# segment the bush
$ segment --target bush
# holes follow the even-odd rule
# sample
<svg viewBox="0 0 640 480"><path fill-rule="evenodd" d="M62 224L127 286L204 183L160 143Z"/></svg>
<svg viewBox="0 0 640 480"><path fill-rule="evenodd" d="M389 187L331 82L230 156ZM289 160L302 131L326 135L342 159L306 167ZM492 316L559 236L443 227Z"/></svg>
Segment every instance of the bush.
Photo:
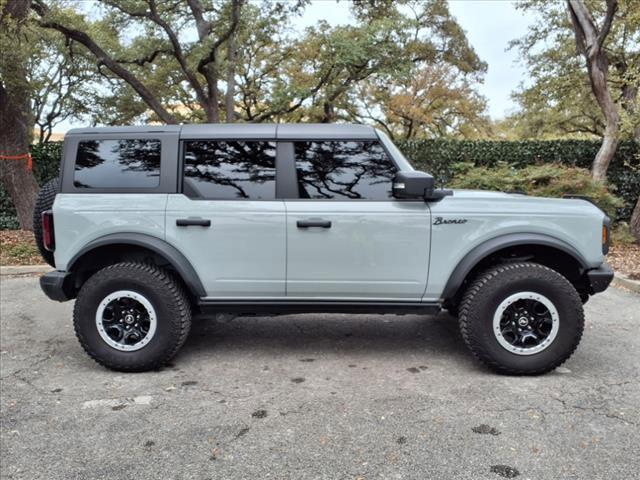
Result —
<svg viewBox="0 0 640 480"><path fill-rule="evenodd" d="M63 142L50 142L40 145L34 145L31 150L31 154L33 158L33 164L34 174L39 185L42 185L51 179L59 175L62 152Z"/></svg>
<svg viewBox="0 0 640 480"><path fill-rule="evenodd" d="M506 162L516 168L521 168L531 165L553 163L589 169L600 146L601 141L578 140L521 141L456 140L438 140L401 141L396 143L415 167L433 174L440 183L448 183L454 174L453 165L460 162L469 162L477 166L493 166L501 162ZM620 142L615 155L608 170L608 180L625 203L617 210L617 218L628 221L640 193L640 145L636 142L628 140Z"/></svg>
<svg viewBox="0 0 640 480"><path fill-rule="evenodd" d="M451 188L478 189L511 192L519 191L533 196L552 197L560 197L571 194L588 196L610 216L614 218L616 210L623 205L623 201L611 192L607 185L592 180L589 170L576 167L569 167L557 164L532 165L521 168L516 168L512 165L504 162L499 162L491 167L483 166L475 166L470 163L457 163L452 166L453 179L448 183Z"/></svg>
<svg viewBox="0 0 640 480"><path fill-rule="evenodd" d="M612 233L612 245L628 245L635 244L637 241L634 235L631 231L628 223L624 222L620 222L614 226Z"/></svg>

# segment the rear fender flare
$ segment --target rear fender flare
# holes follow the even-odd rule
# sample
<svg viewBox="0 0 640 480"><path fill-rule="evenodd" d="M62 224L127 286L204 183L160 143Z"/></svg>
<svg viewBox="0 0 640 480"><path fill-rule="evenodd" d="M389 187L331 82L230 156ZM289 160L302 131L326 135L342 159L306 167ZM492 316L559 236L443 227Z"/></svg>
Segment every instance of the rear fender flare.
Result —
<svg viewBox="0 0 640 480"><path fill-rule="evenodd" d="M206 292L197 273L191 264L183 254L176 248L160 238L138 233L117 233L103 236L90 242L86 245L69 261L67 270L72 272L82 257L98 248L113 245L129 245L142 247L152 251L165 259L176 271L180 276L191 293L197 297L206 297Z"/></svg>

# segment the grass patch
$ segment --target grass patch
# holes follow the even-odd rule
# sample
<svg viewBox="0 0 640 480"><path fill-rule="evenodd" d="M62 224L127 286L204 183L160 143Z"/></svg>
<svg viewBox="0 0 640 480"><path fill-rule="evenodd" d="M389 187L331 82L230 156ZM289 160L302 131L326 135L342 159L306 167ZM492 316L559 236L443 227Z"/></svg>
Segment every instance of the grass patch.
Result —
<svg viewBox="0 0 640 480"><path fill-rule="evenodd" d="M34 240L32 232L20 230L4 230L0 232L0 265L36 265L45 264L39 253Z"/></svg>

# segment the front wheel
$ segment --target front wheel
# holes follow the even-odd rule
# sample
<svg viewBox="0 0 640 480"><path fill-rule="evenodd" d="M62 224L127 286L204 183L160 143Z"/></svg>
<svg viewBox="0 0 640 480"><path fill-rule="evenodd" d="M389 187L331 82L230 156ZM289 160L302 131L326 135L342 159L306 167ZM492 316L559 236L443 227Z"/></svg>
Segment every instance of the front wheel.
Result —
<svg viewBox="0 0 640 480"><path fill-rule="evenodd" d="M134 262L123 262L106 267L89 278L81 288L74 309L74 325L77 336L86 352L96 361L107 368L122 371L144 371L160 367L171 359L183 344L189 332L191 321L191 310L187 295L181 285L168 272L153 265Z"/></svg>
<svg viewBox="0 0 640 480"><path fill-rule="evenodd" d="M459 321L463 339L474 355L493 370L505 374L536 375L553 370L569 358L578 346L584 329L584 317L581 299L574 287L566 278L557 272L542 265L533 263L500 264L480 275L466 291L460 305Z"/></svg>

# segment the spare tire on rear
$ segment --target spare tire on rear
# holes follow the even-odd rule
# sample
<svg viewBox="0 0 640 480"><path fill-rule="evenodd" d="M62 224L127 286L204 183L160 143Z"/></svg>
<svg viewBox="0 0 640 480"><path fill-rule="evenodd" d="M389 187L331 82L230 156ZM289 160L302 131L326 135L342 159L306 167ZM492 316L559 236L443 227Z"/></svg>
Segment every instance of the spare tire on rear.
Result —
<svg viewBox="0 0 640 480"><path fill-rule="evenodd" d="M36 244L41 255L46 262L53 267L55 268L54 253L45 249L42 236L42 213L52 208L56 196L60 189L59 178L56 177L43 185L38 195L34 209L33 230Z"/></svg>

